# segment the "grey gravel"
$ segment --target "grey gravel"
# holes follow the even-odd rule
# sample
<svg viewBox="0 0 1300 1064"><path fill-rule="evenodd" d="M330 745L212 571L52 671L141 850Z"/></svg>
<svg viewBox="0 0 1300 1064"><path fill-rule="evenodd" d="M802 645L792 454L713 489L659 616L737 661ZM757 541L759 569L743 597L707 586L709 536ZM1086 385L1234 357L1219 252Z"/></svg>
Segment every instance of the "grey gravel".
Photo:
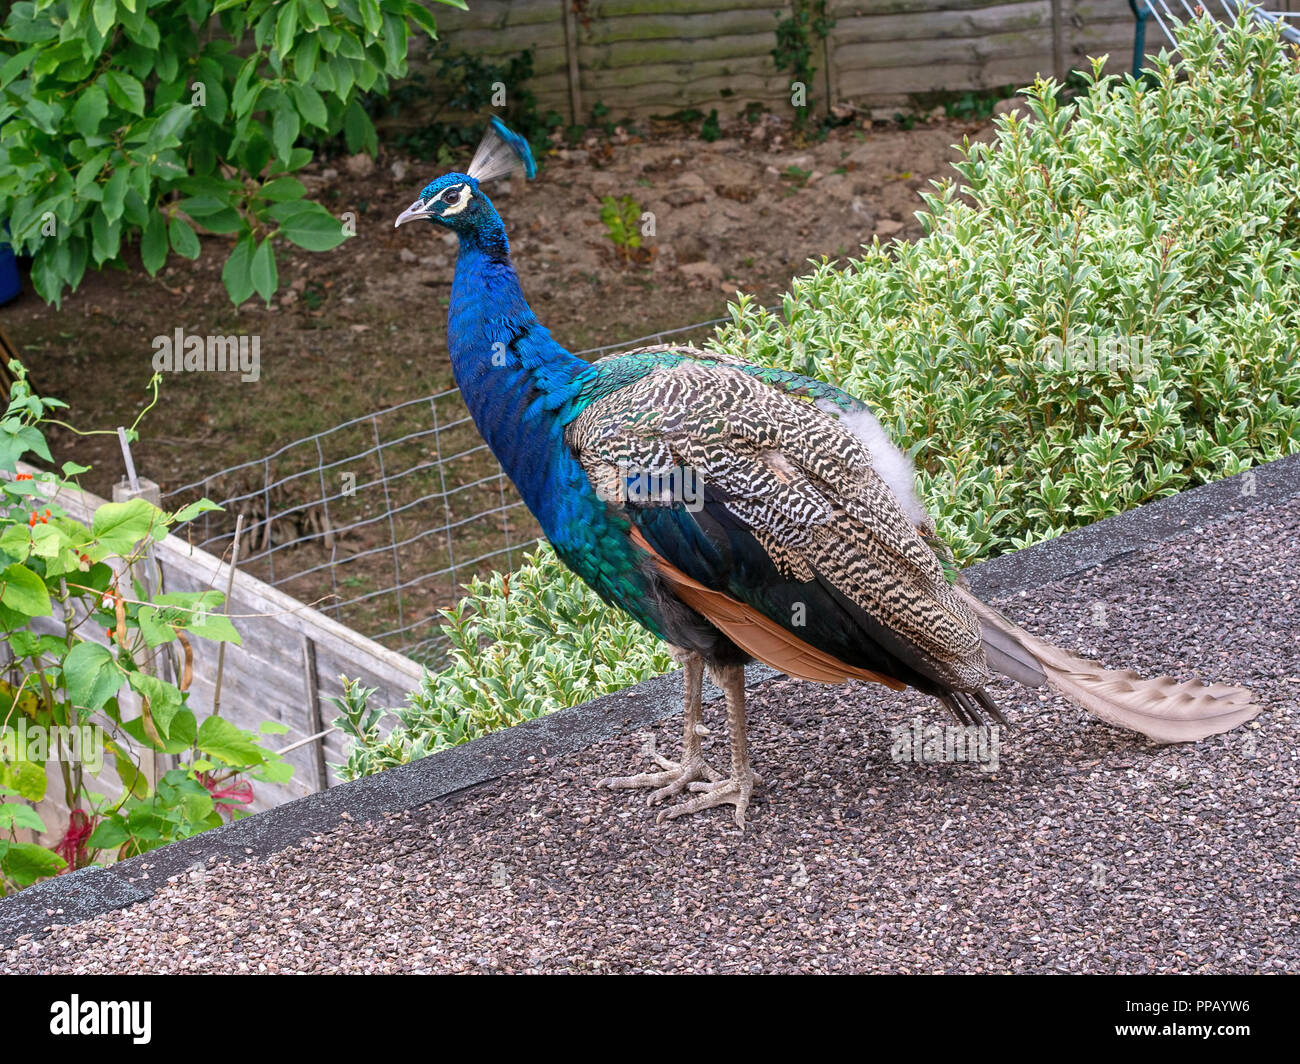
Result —
<svg viewBox="0 0 1300 1064"><path fill-rule="evenodd" d="M1002 739L997 773L969 765L892 762L890 727L945 721L930 699L866 686L824 687L777 679L750 694L754 761L764 778L742 837L725 808L660 826L636 794L592 790L595 779L638 769L643 740L631 734L561 758L545 758L458 798L370 823L348 823L263 861L208 864L170 881L151 900L72 926L25 938L0 955L2 972L1300 972L1295 721L1300 672L1300 499L1270 507L1250 499L1245 511L1098 570L999 603L1025 626L1109 663L1251 686L1266 712L1244 729L1191 746L1160 747L1099 722L1052 696L1010 687L993 691L1014 723ZM720 704L709 706L713 763L727 766ZM676 750L679 723L674 718L651 730L659 749Z"/></svg>

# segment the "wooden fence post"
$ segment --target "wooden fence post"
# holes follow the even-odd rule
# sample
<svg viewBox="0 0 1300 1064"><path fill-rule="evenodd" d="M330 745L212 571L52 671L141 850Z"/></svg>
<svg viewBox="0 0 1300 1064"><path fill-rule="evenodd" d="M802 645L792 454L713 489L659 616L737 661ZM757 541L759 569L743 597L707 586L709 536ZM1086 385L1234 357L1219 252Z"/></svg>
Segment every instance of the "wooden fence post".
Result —
<svg viewBox="0 0 1300 1064"><path fill-rule="evenodd" d="M1065 41L1064 15L1061 0L1051 0L1051 9L1053 44L1053 56L1054 74L1057 81L1063 84L1066 76Z"/></svg>
<svg viewBox="0 0 1300 1064"><path fill-rule="evenodd" d="M315 642L305 632L301 636L308 716L308 735L319 736L312 744L313 766L316 778L316 790L321 791L330 787L328 768L325 757L325 743L323 718L321 713Z"/></svg>
<svg viewBox="0 0 1300 1064"><path fill-rule="evenodd" d="M129 476L113 486L112 502L123 503L139 497L161 509L161 487L149 479L136 476L133 464L128 464ZM153 591L162 591L161 587L154 587L156 565L153 550L149 547L144 560L126 568L119 575L119 580L125 580L128 585L124 590L125 594L131 595L131 581L138 580L144 589L146 598L152 598ZM141 752L141 767L151 787L155 787L162 773L159 763L160 754L150 746L144 745ZM165 646L154 650L148 660L148 669L165 682L171 679L171 660Z"/></svg>
<svg viewBox="0 0 1300 1064"><path fill-rule="evenodd" d="M568 86L571 122L572 126L582 124L583 120L577 32L577 21L574 6L574 0L560 0L563 7L564 28L568 73Z"/></svg>
<svg viewBox="0 0 1300 1064"><path fill-rule="evenodd" d="M823 40L823 63L825 71L826 101L826 112L829 116L837 101L837 81L832 59L831 40L834 30L833 25L827 32Z"/></svg>

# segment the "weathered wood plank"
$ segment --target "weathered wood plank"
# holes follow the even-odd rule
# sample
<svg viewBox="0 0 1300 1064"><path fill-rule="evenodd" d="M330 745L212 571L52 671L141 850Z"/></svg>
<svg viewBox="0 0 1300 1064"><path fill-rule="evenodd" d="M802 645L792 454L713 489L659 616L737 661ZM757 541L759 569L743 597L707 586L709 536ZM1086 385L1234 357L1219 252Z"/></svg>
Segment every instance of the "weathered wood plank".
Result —
<svg viewBox="0 0 1300 1064"><path fill-rule="evenodd" d="M1020 85L1032 81L1034 69L1051 72L1051 57L1050 47L1038 57L1010 56L983 63L946 62L941 69L925 66L880 67L841 72L841 97L849 100L896 99L901 96L944 91L957 92L995 89L1009 84Z"/></svg>
<svg viewBox="0 0 1300 1064"><path fill-rule="evenodd" d="M708 14L721 9L742 9L772 11L787 7L787 0L706 0L594 0L588 6L588 13L592 20L647 14L674 15ZM532 4L540 0L527 0Z"/></svg>
<svg viewBox="0 0 1300 1064"><path fill-rule="evenodd" d="M766 34L775 43L775 3L764 9L721 10L699 15L638 15L593 21L579 28L579 40L584 44L602 44L616 41L669 39L686 40L736 34Z"/></svg>
<svg viewBox="0 0 1300 1064"><path fill-rule="evenodd" d="M691 65L712 60L755 60L765 63L773 73L777 72L770 54L772 44L770 36L749 34L685 40L672 39L667 40L618 41L603 45L580 44L578 51L583 69L621 68L660 64Z"/></svg>
<svg viewBox="0 0 1300 1064"><path fill-rule="evenodd" d="M891 42L858 42L837 47L833 54L838 69L843 72L859 70L910 67L921 69L929 67L936 76L944 74L942 70L932 69L936 64L955 63L979 64L1016 57L1037 62L1045 55L1049 61L1036 69L1051 74L1051 34L1018 31L977 37L939 38L917 43L915 48L901 49ZM1025 67L1027 77L1032 79L1035 69L1032 65Z"/></svg>
<svg viewBox="0 0 1300 1064"><path fill-rule="evenodd" d="M1028 3L999 4L977 9L956 10L930 14L899 14L871 15L842 20L831 35L832 49L859 41L914 41L958 37L970 37L1013 31L1034 31L1049 34L1051 21L1050 3L1046 0Z"/></svg>
<svg viewBox="0 0 1300 1064"><path fill-rule="evenodd" d="M466 28L506 28L524 26L543 26L558 25L562 0L471 0L467 10L459 10L426 0L421 1L434 13L439 37L450 36Z"/></svg>
<svg viewBox="0 0 1300 1064"><path fill-rule="evenodd" d="M837 21L859 17L898 14L940 14L958 10L978 9L993 6L990 0L829 0L828 11ZM1009 0L992 0L997 3L1006 4ZM1026 4L1032 4L1038 0L1022 0ZM1102 3L1106 0L1093 0Z"/></svg>

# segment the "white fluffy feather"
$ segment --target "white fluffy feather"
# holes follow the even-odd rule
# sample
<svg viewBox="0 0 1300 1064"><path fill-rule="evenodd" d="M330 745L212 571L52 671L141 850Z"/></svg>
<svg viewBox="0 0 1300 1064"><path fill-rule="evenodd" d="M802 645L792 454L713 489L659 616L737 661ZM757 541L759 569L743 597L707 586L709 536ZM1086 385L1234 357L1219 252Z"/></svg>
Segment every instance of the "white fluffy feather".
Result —
<svg viewBox="0 0 1300 1064"><path fill-rule="evenodd" d="M515 149L504 140L493 130L489 128L480 143L473 159L466 173L480 182L485 182L518 172L524 172L524 165Z"/></svg>
<svg viewBox="0 0 1300 1064"><path fill-rule="evenodd" d="M876 417L867 410L846 412L830 402L819 402L818 407L835 417L866 446L871 455L875 471L895 496L904 511L916 527L928 529L933 523L920 499L915 486L915 469L913 463L889 437Z"/></svg>

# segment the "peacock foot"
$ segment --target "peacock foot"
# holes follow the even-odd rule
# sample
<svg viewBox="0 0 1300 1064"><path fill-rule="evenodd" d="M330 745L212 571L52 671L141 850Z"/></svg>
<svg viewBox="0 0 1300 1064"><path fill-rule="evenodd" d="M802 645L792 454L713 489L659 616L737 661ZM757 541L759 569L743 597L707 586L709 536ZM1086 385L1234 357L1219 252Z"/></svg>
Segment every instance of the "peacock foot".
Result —
<svg viewBox="0 0 1300 1064"><path fill-rule="evenodd" d="M657 788L648 797L647 804L653 806L684 792L688 788L722 780L723 776L706 763L701 755L685 756L682 762L676 762L655 753L652 758L664 771L643 773L627 776L602 779L595 785L617 790L639 788Z"/></svg>
<svg viewBox="0 0 1300 1064"><path fill-rule="evenodd" d="M733 804L735 822L743 830L745 826L745 815L754 786L761 784L761 778L751 770L746 775L715 781L690 783L688 787L696 796L661 812L657 818L659 822L698 812L702 810L724 804Z"/></svg>

